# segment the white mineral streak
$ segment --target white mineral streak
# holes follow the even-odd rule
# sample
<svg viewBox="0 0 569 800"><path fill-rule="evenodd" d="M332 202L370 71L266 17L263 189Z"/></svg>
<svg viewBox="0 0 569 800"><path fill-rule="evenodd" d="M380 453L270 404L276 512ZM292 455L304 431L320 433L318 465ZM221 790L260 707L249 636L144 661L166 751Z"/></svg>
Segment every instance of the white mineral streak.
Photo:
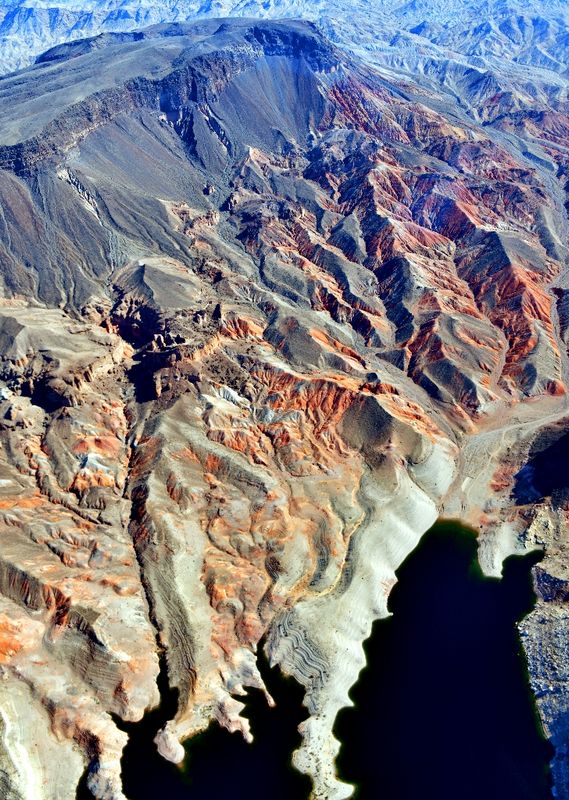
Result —
<svg viewBox="0 0 569 800"><path fill-rule="evenodd" d="M349 559L341 583L330 593L312 600L300 601L293 611L285 613L274 627L269 647L271 658L307 688L305 703L311 715L300 727L304 741L293 757L294 766L312 777L314 783L313 800L342 800L352 795L354 789L336 778L335 761L340 745L331 732L339 709L352 704L348 692L366 663L362 644L370 635L373 621L388 616L387 598L396 580L395 570L416 546L422 534L436 521L438 514L436 503L452 482L455 465L453 448L447 443L438 443L421 463L407 470L399 465L395 468L396 486L386 491L372 470L365 476L360 487L360 502L367 512L353 536Z"/></svg>
<svg viewBox="0 0 569 800"><path fill-rule="evenodd" d="M0 748L3 772L0 772L0 797L4 800L62 800L67 794L69 786L77 783L85 767L83 758L79 750L68 740L59 741L49 732L49 716L25 684L4 673L0 679Z"/></svg>
<svg viewBox="0 0 569 800"><path fill-rule="evenodd" d="M351 27L320 19L336 41L374 49L373 62L387 71L381 81L331 47L314 27L301 23L201 22L198 28L166 29L127 43L117 61L118 40L61 51L55 60L2 80L0 134L4 272L0 271L0 659L7 681L19 681L14 707L3 703L0 727L0 800L72 800L85 766L94 798L123 800L119 762L126 738L112 717L134 722L157 703L158 649L165 660L168 685L179 694L177 711L156 739L161 754L175 763L185 757L182 742L213 722L251 737L239 697L247 687L264 688L254 658L265 635L270 658L304 685L309 715L294 763L314 778L314 800L343 800L352 790L336 780L333 723L364 663L362 644L386 609L397 568L440 513L479 529L480 562L487 575L498 575L507 554L546 543L547 559L534 572L541 599L526 637L536 695L558 751L556 784L569 798L569 772L563 767L566 708L566 508L539 519L536 503L512 504L516 472L566 424L568 289L563 281L564 188L551 177L565 172L557 155L557 107L545 104L544 142L533 139L534 103L524 148L504 146L521 138L525 117L507 114L529 67L514 60L532 47L543 58L541 24L496 58L499 24L479 55L506 81L497 106L493 81L463 81L479 22L475 10L461 26L410 34L423 19L423 3L404 5L405 33L398 46L378 46L377 30L400 30L399 12L386 29L362 0ZM43 0L15 8L0 20L10 43L52 43ZM554 71L535 96L539 105L564 90L566 22L545 21ZM60 14L55 39L117 26L119 18L102 8L84 27ZM289 0L262 8L263 15L307 15L306 3ZM459 2L439 0L432 13L452 20ZM305 48L302 81L290 51ZM201 101L186 103L190 73ZM31 738L37 729L47 744L39 756ZM451 95L461 103L460 114L443 111ZM438 55L460 41L458 61ZM454 478L457 451L441 431L460 443L460 465ZM199 13L220 15L220 8L207 2ZM33 29L50 36L14 38ZM318 0L316 17L333 1ZM221 10L242 12L223 0ZM548 285L555 278L557 306ZM544 641L553 657L541 658Z"/></svg>

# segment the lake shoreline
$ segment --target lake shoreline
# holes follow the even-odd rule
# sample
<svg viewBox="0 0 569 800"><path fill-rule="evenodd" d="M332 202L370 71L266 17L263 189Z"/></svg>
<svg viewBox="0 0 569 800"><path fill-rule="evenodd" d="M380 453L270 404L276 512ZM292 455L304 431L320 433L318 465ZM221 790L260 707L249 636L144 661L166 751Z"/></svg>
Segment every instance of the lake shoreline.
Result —
<svg viewBox="0 0 569 800"><path fill-rule="evenodd" d="M542 729L530 685L527 665L516 624L530 613L535 603L530 570L541 558L539 551L506 559L503 579L484 576L476 557L476 532L456 521L440 521L423 536L419 544L397 571L398 581L389 599L390 618L377 620L364 646L367 662L350 694L356 706L340 711L333 731L342 744L337 761L338 778L354 786L356 800L405 800L417 793L408 776L418 774L423 800L450 800L457 788L464 800L484 796L486 800L517 796L522 800L526 781L530 800L552 800L548 763L552 754ZM275 786L272 796L275 800L308 799L312 782L293 767L290 757L301 741L297 725L307 717L302 686L269 665L261 645L258 660L259 671L277 706L270 709L263 691L247 691L244 714L250 721L254 737L252 746L215 724L185 743L186 759L180 767L167 762L157 753L153 737L173 712L176 699L167 684L166 663L162 658L159 684L162 702L138 723L115 722L130 738L122 759L124 790L128 800L145 800L157 791L166 791L169 800L199 799L231 791L234 798L248 800L265 797L267 780ZM478 751L478 773L491 775L495 788L471 787L476 760L464 761L451 741L441 756L445 726L453 740L465 736L467 728L485 721L466 704L462 710L463 731L449 724L450 702L464 703L459 686L447 682L445 695L440 689L447 677L436 655L423 658L421 670L416 668L418 655L433 634L426 628L426 615L441 629L442 637L432 639L443 659L474 658L480 644L515 647L514 654L501 652L486 664L470 665L471 673L515 683L516 691L509 699L518 731L501 731L502 744L523 730L523 764L516 763L507 747L501 754L502 766L483 764L490 750ZM441 720L432 726L431 736L420 739L426 728L420 714L436 709ZM495 687L481 685L476 691L477 704L495 700ZM515 772L519 795L505 794L499 783ZM444 582L455 602L448 620L433 613L445 611ZM402 784L386 771L386 760L407 774ZM475 728L482 739L491 735L496 720L488 719L487 730ZM450 780L444 782L434 774L444 764ZM90 797L83 781L76 800ZM419 744L424 751L414 766L413 755ZM427 700L437 690L440 697L434 706ZM484 626L492 628L492 635L484 640ZM437 745L437 753L430 751L429 737ZM414 718L409 718L410 704L416 704ZM453 668L460 670L460 661L452 661ZM376 742L371 749L361 742ZM389 731L390 744L381 729ZM224 763L223 774L215 766ZM433 775L425 767L431 762Z"/></svg>
<svg viewBox="0 0 569 800"><path fill-rule="evenodd" d="M343 744L337 763L340 778L354 785L356 800L405 800L419 795L426 800L444 800L459 796L464 800L516 798L532 800L552 800L549 765L553 750L546 740L529 682L528 668L516 624L533 609L535 602L530 570L543 557L539 551L505 559L503 578L485 577L478 562L476 532L456 521L437 522L397 571L398 581L388 602L392 617L375 622L372 635L365 643L366 665L350 695L356 706L341 711L334 732ZM516 686L503 703L499 681ZM453 679L453 670L459 671L465 686ZM511 730L507 726L509 715L513 715ZM501 734L492 734L497 725Z"/></svg>

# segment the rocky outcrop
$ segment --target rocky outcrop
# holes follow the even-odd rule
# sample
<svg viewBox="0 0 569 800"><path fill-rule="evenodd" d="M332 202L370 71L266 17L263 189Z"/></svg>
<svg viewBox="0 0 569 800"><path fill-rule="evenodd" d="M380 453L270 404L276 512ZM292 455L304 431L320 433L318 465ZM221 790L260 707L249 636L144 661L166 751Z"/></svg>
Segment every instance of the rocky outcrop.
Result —
<svg viewBox="0 0 569 800"><path fill-rule="evenodd" d="M0 721L0 778L8 796L49 796L39 786L57 787L58 798L73 797L82 772L94 798L121 798L120 757L126 738L119 721L135 721L157 704L158 655L163 656L169 686L177 691L177 710L156 737L159 753L176 763L183 758L182 742L212 722L251 736L240 698L245 687L265 688L255 660L261 640L271 661L302 684L309 715L293 762L312 778L314 798L347 798L352 790L335 777L333 722L364 662L362 645L375 619L384 616L398 566L442 511L480 527L480 559L489 574L499 574L504 555L553 541L554 524L532 538L539 514L560 520L559 487L519 480L524 466L539 472L539 453L554 445L547 432L566 420L566 351L563 315L562 211L547 172L480 125L443 112L440 98L385 78L331 46L310 23L216 22L158 28L139 36L115 36L58 48L31 70L2 79L0 91L13 102L0 122L2 234L0 493L0 661L8 693L46 730L46 748L23 770L16 754L32 747L28 725L17 725L13 708ZM535 578L544 609L562 608L566 577L546 560ZM553 740L562 729L559 705L543 707ZM70 761L54 779L51 752L59 746Z"/></svg>

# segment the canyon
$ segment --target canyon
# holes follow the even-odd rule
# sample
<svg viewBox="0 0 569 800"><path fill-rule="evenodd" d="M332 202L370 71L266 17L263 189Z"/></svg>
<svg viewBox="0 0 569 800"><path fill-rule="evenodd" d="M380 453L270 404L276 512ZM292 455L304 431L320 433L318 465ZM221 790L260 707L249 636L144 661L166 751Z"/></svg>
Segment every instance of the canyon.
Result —
<svg viewBox="0 0 569 800"><path fill-rule="evenodd" d="M438 26L423 50L424 29L371 53L365 36L356 49L309 20L203 19L114 32L56 45L23 70L0 77L0 792L6 800L65 800L82 784L98 800L125 800L120 766L129 726L159 704L158 677L163 672L176 707L155 738L159 754L177 764L184 758L183 743L215 723L249 740L252 732L241 701L247 688L261 691L273 702L257 666L258 650L303 688L306 711L293 764L312 781L313 800L348 798L353 788L336 776L334 723L365 663L363 646L376 620L386 616L397 569L438 517L459 518L477 530L479 562L486 575L499 577L505 558L543 548L545 557L533 569L537 606L519 625L533 690L547 736L555 749L552 772L557 798L569 797L567 551L569 500L567 477L569 275L567 271L568 101L562 62L529 64L523 35L515 58L505 64L488 31L464 57ZM565 32L560 19L543 34L560 60ZM477 75L467 60L485 61Z"/></svg>

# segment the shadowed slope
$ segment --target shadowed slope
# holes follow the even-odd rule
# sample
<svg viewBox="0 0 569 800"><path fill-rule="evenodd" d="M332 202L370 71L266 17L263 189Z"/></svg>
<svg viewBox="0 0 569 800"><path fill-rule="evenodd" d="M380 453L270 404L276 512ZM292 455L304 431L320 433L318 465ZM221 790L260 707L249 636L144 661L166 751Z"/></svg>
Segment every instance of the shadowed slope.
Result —
<svg viewBox="0 0 569 800"><path fill-rule="evenodd" d="M240 697L246 688L266 690L255 657L263 639L268 657L303 685L307 714L293 763L313 779L313 797L340 800L351 793L335 776L333 722L365 660L361 644L386 608L396 569L448 501L481 520L493 566L505 550L519 548L529 509L512 509L508 491L544 416L562 418L565 405L565 355L550 285L563 269L556 246L562 214L541 170L484 129L442 112L438 98L420 97L344 55L309 24L217 20L64 47L29 70L0 80L0 94L14 104L0 122L2 409L2 456L0 564L0 622L10 645L1 650L9 680L36 698L29 713L48 716L51 729L74 755L58 781L72 791L87 766L86 784L95 797L123 800L120 765L127 734L114 721L134 722L157 703L157 636L177 706L155 738L161 755L176 763L184 757L182 742L215 723L250 737ZM29 774L10 766L11 784L22 794L37 780L50 782L54 767L47 745ZM17 746L5 735L3 760L12 765Z"/></svg>

